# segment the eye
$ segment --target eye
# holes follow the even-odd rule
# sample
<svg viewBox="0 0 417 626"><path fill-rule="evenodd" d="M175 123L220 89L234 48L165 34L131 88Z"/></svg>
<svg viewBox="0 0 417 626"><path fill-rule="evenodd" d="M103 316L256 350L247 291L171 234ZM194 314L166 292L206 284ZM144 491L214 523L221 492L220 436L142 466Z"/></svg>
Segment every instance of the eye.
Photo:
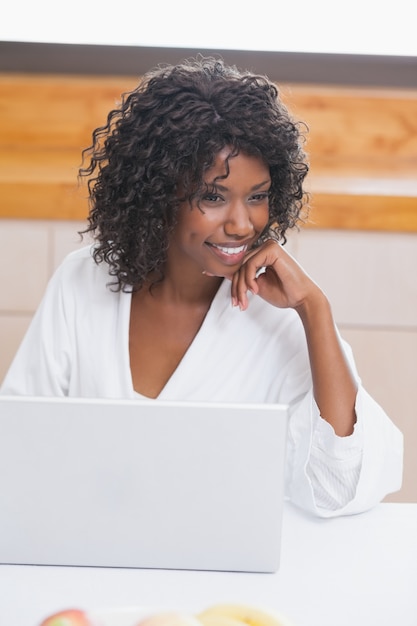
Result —
<svg viewBox="0 0 417 626"><path fill-rule="evenodd" d="M269 192L267 191L262 191L264 192L259 192L255 194L253 194L250 198L250 200L257 202L261 202L269 199Z"/></svg>
<svg viewBox="0 0 417 626"><path fill-rule="evenodd" d="M204 194L202 198L203 202L212 203L217 203L223 200L223 199L219 194L215 193L206 193L208 194Z"/></svg>

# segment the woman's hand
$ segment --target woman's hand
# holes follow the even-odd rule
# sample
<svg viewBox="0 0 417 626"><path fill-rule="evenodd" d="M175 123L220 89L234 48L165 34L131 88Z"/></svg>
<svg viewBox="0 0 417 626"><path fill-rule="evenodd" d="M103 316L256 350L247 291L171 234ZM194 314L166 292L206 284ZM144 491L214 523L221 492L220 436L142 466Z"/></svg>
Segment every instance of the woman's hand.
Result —
<svg viewBox="0 0 417 626"><path fill-rule="evenodd" d="M248 306L247 292L249 291L259 296L272 305L281 308L293 308L299 310L300 314L303 307L310 299L317 297L324 297L319 287L295 260L280 244L273 240L268 240L263 245L249 253L240 268L232 278L231 296L233 305L238 306L244 311Z"/></svg>

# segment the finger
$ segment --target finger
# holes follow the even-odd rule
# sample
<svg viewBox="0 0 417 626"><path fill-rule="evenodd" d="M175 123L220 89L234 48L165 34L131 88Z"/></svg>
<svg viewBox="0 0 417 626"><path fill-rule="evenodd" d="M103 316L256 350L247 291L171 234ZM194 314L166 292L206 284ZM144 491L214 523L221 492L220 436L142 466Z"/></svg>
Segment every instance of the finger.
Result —
<svg viewBox="0 0 417 626"><path fill-rule="evenodd" d="M231 290L232 306L237 307L239 304L237 292L237 286L239 270L233 275L232 280Z"/></svg>
<svg viewBox="0 0 417 626"><path fill-rule="evenodd" d="M246 284L246 264L247 260L252 257L255 251L251 251L245 259L240 267L235 273L232 278L232 285L231 290L232 302L233 306L240 306L240 308L244 308L248 306L246 294L249 287Z"/></svg>
<svg viewBox="0 0 417 626"><path fill-rule="evenodd" d="M258 289L255 281L250 278L253 271L252 268L245 263L239 270L236 274L235 281L235 291L238 304L241 310L246 310L249 304L248 295L248 290L255 294L257 293Z"/></svg>
<svg viewBox="0 0 417 626"><path fill-rule="evenodd" d="M252 252L244 261L240 269L238 285L243 289L248 290L255 294L259 294L258 277L265 273L267 267L272 260L270 260L264 250L259 249L259 250Z"/></svg>
<svg viewBox="0 0 417 626"><path fill-rule="evenodd" d="M246 295L247 289L245 286L244 271L242 267L235 273L233 277L232 286L233 286L232 297L232 301L235 306L239 306L240 310L245 310L248 304Z"/></svg>
<svg viewBox="0 0 417 626"><path fill-rule="evenodd" d="M245 258L241 266L233 277L232 284L232 301L236 307L238 304L242 310L245 310L249 304L247 295L249 291L256 295L259 293L259 287L257 281L258 277L265 273L267 267L276 260L277 252L277 243L271 240L266 242L260 247L250 251Z"/></svg>

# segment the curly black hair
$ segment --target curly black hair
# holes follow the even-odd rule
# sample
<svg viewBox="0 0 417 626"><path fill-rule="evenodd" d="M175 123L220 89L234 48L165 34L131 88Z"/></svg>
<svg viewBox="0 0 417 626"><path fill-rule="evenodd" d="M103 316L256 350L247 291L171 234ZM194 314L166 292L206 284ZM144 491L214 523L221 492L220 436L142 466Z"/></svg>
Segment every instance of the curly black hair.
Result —
<svg viewBox="0 0 417 626"><path fill-rule="evenodd" d="M307 207L308 196L301 186L308 171L307 158L302 146L304 139L300 122L294 121L279 97L277 86L266 77L228 66L220 59L200 56L176 65L159 66L145 75L136 89L123 95L119 108L109 111L106 124L92 132L92 145L83 151L83 163L79 170L79 177L89 177L88 183L90 210L87 227L82 233L92 233L96 243L93 254L96 263L107 262L117 290L138 290L151 273L161 279L170 235L175 225L177 210L182 202L200 198L204 190L204 174L214 163L216 155L226 146L231 147L231 155L241 152L249 156L260 156L269 167L272 182L269 197L269 224L261 240L267 236L274 236L285 243L285 232L303 220L302 209Z"/></svg>

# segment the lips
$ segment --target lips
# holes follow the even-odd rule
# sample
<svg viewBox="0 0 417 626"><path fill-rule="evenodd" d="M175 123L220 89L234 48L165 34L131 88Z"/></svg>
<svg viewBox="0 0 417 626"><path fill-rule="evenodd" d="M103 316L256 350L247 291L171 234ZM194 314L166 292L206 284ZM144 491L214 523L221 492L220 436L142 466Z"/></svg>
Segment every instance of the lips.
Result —
<svg viewBox="0 0 417 626"><path fill-rule="evenodd" d="M230 255L237 255L241 253L246 251L249 247L247 245L243 245L235 247L227 246L223 246L215 244L208 244L210 245L224 253Z"/></svg>
<svg viewBox="0 0 417 626"><path fill-rule="evenodd" d="M241 262L245 256L247 251L249 248L249 244L233 245L223 245L206 242L207 245L214 255L223 263L228 265L232 265L237 264Z"/></svg>

